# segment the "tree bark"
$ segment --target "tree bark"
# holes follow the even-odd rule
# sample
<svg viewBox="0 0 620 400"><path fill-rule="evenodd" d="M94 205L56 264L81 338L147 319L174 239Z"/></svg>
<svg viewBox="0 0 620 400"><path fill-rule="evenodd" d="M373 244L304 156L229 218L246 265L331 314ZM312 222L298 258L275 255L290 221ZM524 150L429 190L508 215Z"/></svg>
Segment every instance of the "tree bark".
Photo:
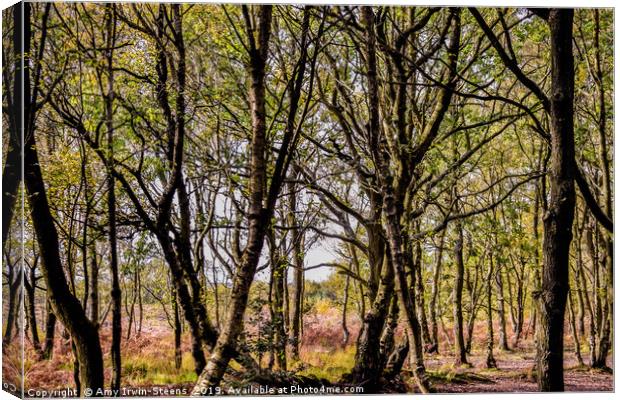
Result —
<svg viewBox="0 0 620 400"><path fill-rule="evenodd" d="M26 139L24 153L25 181L33 224L43 261L41 270L45 280L54 314L60 319L74 340L80 369L81 395L85 395L84 391L87 387L95 392L103 386L103 362L98 333L96 327L87 317L78 299L72 294L65 277L59 252L59 243L57 231L50 210L39 162L34 134L29 134ZM26 8L30 3L24 3Z"/></svg>
<svg viewBox="0 0 620 400"><path fill-rule="evenodd" d="M286 346L286 334L284 320L284 291L286 262L279 250L276 241L275 233L273 227L271 227L268 234L269 238L270 252L270 262L272 270L272 284L273 294L271 299L272 319L271 323L273 331L273 351L277 368L282 371L287 371Z"/></svg>
<svg viewBox="0 0 620 400"><path fill-rule="evenodd" d="M506 328L505 306L504 295L504 290L502 269L503 265L498 265L496 270L495 277L497 296L497 300L499 323L499 344L501 349L505 351L509 351L510 349L508 343Z"/></svg>
<svg viewBox="0 0 620 400"><path fill-rule="evenodd" d="M440 277L442 262L445 233L445 229L441 234L439 245L437 252L435 268L433 274L433 284L429 306L429 310L431 327L431 335L432 342L428 352L431 353L439 353L439 347L438 328L437 319L437 303L440 287Z"/></svg>
<svg viewBox="0 0 620 400"><path fill-rule="evenodd" d="M383 264L381 279L379 283L379 289L370 308L364 316L357 342L354 366L351 373L350 381L362 385L371 393L377 390L378 379L380 378L383 366L381 359L380 344L381 334L384 328L386 317L387 317L394 290L394 270L388 257L383 257Z"/></svg>
<svg viewBox="0 0 620 400"><path fill-rule="evenodd" d="M38 326L36 316L35 291L36 291L36 266L37 262L36 259L30 270L29 276L23 280L26 297L26 314L27 320L30 330L31 338L34 349L38 354L41 350L40 342L38 332Z"/></svg>
<svg viewBox="0 0 620 400"><path fill-rule="evenodd" d="M462 297L464 278L463 245L463 229L460 220L456 225L456 234L457 236L454 247L455 265L456 270L453 293L454 307L454 325L455 347L455 365L468 365L463 333Z"/></svg>
<svg viewBox="0 0 620 400"><path fill-rule="evenodd" d="M105 101L107 140L107 192L108 232L108 242L110 254L110 267L112 282L110 295L112 303L112 341L111 346L112 374L110 386L116 397L120 395L121 374L122 370L121 359L121 337L122 333L121 318L121 291L119 279L119 271L117 251L116 206L114 167L114 151L113 144L114 136L113 111L114 94L113 61L113 51L116 39L116 27L114 5L108 2L105 12L106 34L106 55L107 93L103 94Z"/></svg>
<svg viewBox="0 0 620 400"><path fill-rule="evenodd" d="M22 171L21 162L23 126L21 125L22 117L22 107L25 103L23 93L30 93L21 90L25 87L22 72L29 69L27 64L23 63L22 44L24 51L30 48L30 27L24 27L23 21L29 26L29 20L21 17L29 17L29 10L24 13L24 6L21 2L13 6L13 42L14 72L12 86L12 98L7 98L9 104L8 127L8 146L2 176L2 202L3 206L2 225L2 247L4 248L8 236L17 198L18 189L22 179Z"/></svg>
<svg viewBox="0 0 620 400"><path fill-rule="evenodd" d="M537 372L538 386L541 391L564 391L563 368L563 352L564 318L568 289L569 251L572 238L572 225L574 216L575 196L574 178L575 179L573 111L574 81L574 64L572 50L573 9L552 9L549 13L548 23L551 34L551 160L549 171L549 191L548 209L544 219L544 257L542 287L539 297L541 313L540 330L538 337L538 368Z"/></svg>
<svg viewBox="0 0 620 400"><path fill-rule="evenodd" d="M9 295L6 319L6 324L3 339L3 344L8 345L12 340L14 336L13 330L16 323L16 314L18 311L19 292L21 287L21 281L19 272L17 272L18 268L15 264L10 261L7 255L6 265L8 266L8 281Z"/></svg>
<svg viewBox="0 0 620 400"><path fill-rule="evenodd" d="M26 131L24 150L24 176L32 222L42 258L42 265L41 270L48 290L49 300L54 312L70 333L76 346L76 351L80 366L81 395L85 394L83 389L88 388L95 392L103 386L103 362L98 333L96 328L87 317L78 299L72 294L65 277L59 250L59 240L54 220L51 214L37 151L34 129L31 125ZM24 2L24 47L25 55L29 55L29 48L26 44L30 42L30 3ZM24 73L24 93L30 93L30 85L29 74L27 69Z"/></svg>
<svg viewBox="0 0 620 400"><path fill-rule="evenodd" d="M45 338L43 350L42 355L42 359L50 359L53 353L55 334L56 320L56 316L53 311L48 299L46 302L46 314L47 316L45 326Z"/></svg>
<svg viewBox="0 0 620 400"><path fill-rule="evenodd" d="M174 352L175 367L178 371L181 367L182 363L181 340L181 322L178 304L177 294L173 284L172 289L171 299L173 311L173 316L174 344L175 354Z"/></svg>
<svg viewBox="0 0 620 400"><path fill-rule="evenodd" d="M296 228L297 224L296 211L297 213L297 195L295 191L295 185L289 182L289 222L291 226L295 227L291 232L291 237L293 249L293 296L291 330L291 347L293 359L299 359L299 353L301 341L302 309L302 299L304 276L304 263L302 247L303 245L303 234L300 230Z"/></svg>
<svg viewBox="0 0 620 400"><path fill-rule="evenodd" d="M497 363L494 357L493 351L494 343L493 323L492 300L492 280L494 269L493 256L492 251L489 255L489 263L488 272L486 278L487 281L485 285L486 289L486 303L487 325L487 343L486 368L497 368Z"/></svg>
<svg viewBox="0 0 620 400"><path fill-rule="evenodd" d="M424 288L422 268L422 246L421 241L417 241L414 246L415 250L414 268L413 273L415 274L416 292L416 301L418 317L420 322L422 333L422 337L425 350L432 348L430 334L426 312ZM419 227L419 223L415 225Z"/></svg>

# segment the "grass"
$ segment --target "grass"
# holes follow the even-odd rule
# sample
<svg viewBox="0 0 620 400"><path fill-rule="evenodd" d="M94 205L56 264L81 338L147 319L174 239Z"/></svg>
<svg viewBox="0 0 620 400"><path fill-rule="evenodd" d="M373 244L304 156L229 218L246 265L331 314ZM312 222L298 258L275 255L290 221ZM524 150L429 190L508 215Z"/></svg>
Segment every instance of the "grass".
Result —
<svg viewBox="0 0 620 400"><path fill-rule="evenodd" d="M469 372L460 372L453 369L444 368L439 370L433 371L428 371L430 379L436 382L464 384L474 382L490 383L494 382L493 380L481 375Z"/></svg>
<svg viewBox="0 0 620 400"><path fill-rule="evenodd" d="M344 349L337 349L329 352L315 351L303 351L300 355L302 365L296 364L293 368L301 367L300 375L307 376L313 376L333 382L338 381L343 374L350 372L354 364L355 349L352 345Z"/></svg>
<svg viewBox="0 0 620 400"><path fill-rule="evenodd" d="M147 384L158 385L168 385L183 384L196 381L197 377L193 368L193 361L191 355L186 353L183 357L181 367L178 371L175 367L173 358L165 359L148 357L143 355L125 355L123 362L123 379L125 384L138 386Z"/></svg>

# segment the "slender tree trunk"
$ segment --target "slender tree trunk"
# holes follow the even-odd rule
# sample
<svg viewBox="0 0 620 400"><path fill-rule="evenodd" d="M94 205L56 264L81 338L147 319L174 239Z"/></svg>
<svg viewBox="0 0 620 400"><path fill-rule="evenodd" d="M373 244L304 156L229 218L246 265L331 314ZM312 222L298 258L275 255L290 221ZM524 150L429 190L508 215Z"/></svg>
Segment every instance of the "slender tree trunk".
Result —
<svg viewBox="0 0 620 400"><path fill-rule="evenodd" d="M442 263L445 234L445 229L441 234L434 272L433 273L433 284L429 309L431 323L432 345L428 350L429 353L438 353L439 351L438 329L437 318L437 301L440 289L440 276Z"/></svg>
<svg viewBox="0 0 620 400"><path fill-rule="evenodd" d="M563 350L564 320L567 293L569 289L568 277L570 244L572 239L572 229L575 201L574 176L575 160L573 120L574 67L572 49L573 9L550 9L548 23L551 33L551 142L551 162L549 172L549 181L550 189L547 213L544 218L544 259L542 289L539 295L541 314L538 347L538 367L537 372L538 386L541 391L564 391L563 368Z"/></svg>
<svg viewBox="0 0 620 400"><path fill-rule="evenodd" d="M294 227L291 232L291 238L293 249L293 294L291 331L291 347L293 359L299 359L299 352L301 340L302 310L302 298L304 274L303 268L304 264L302 248L303 240L303 234L300 230L296 228L297 224L296 211L297 213L297 196L294 183L289 183L288 186L290 194L289 197L289 224Z"/></svg>
<svg viewBox="0 0 620 400"><path fill-rule="evenodd" d="M346 278L343 297L343 303L341 321L341 325L343 333L342 346L344 348L348 345L350 333L347 326L347 311L349 296L350 277L348 275Z"/></svg>
<svg viewBox="0 0 620 400"><path fill-rule="evenodd" d="M131 302L128 307L128 294L125 295L125 308L128 315L128 317L126 338L128 341L131 337L132 328L134 324L135 314L135 307L137 300L137 292L138 294L137 287L138 282L137 273L137 268L132 275L134 276L133 283L133 290L131 296ZM125 291L128 292L128 290Z"/></svg>
<svg viewBox="0 0 620 400"><path fill-rule="evenodd" d="M455 347L455 365L468 365L463 333L462 297L464 278L463 245L463 230L461 222L459 221L456 226L456 231L457 237L454 248L455 264L456 269L453 295L454 305L454 325Z"/></svg>
<svg viewBox="0 0 620 400"><path fill-rule="evenodd" d="M55 334L56 320L56 316L53 312L49 301L46 301L46 314L47 316L45 326L46 326L44 346L42 354L42 359L50 359L53 353Z"/></svg>
<svg viewBox="0 0 620 400"><path fill-rule="evenodd" d="M497 296L497 301L499 324L499 344L501 349L505 351L509 350L506 327L505 311L505 307L503 281L502 267L500 264L496 270L495 277Z"/></svg>
<svg viewBox="0 0 620 400"><path fill-rule="evenodd" d="M174 346L175 352L174 357L175 363L175 367L178 371L181 367L182 363L181 340L181 323L176 291L172 285L172 291L171 298L173 311L174 325Z"/></svg>
<svg viewBox="0 0 620 400"><path fill-rule="evenodd" d="M89 282L90 286L89 291L89 302L90 320L94 323L98 324L99 322L99 277L99 267L97 261L96 245L94 242L91 247L91 258L90 265Z"/></svg>
<svg viewBox="0 0 620 400"><path fill-rule="evenodd" d="M581 353L580 344L580 340L576 324L575 318L575 314L573 304L573 297L570 290L568 294L569 306L569 321L573 338L574 346L574 352L579 366L583 366L584 364Z"/></svg>
<svg viewBox="0 0 620 400"><path fill-rule="evenodd" d="M493 323L492 300L492 280L494 269L493 258L494 256L491 251L489 255L489 267L485 286L486 288L486 303L487 325L487 347L486 368L497 368L497 363L494 357L493 352L494 342Z"/></svg>
<svg viewBox="0 0 620 400"><path fill-rule="evenodd" d="M113 115L114 89L113 66L113 50L116 39L116 26L114 4L108 3L105 16L106 21L107 49L106 53L107 69L107 93L105 94L106 112L107 146L108 157L107 164L107 185L108 195L107 200L108 222L108 239L110 255L110 266L112 281L111 293L112 305L112 337L111 352L112 366L111 389L116 396L120 395L121 373L122 369L121 362L121 291L119 279L119 272L117 250L116 209L115 179L113 174L114 166L114 153L113 144L114 134Z"/></svg>
<svg viewBox="0 0 620 400"><path fill-rule="evenodd" d="M273 337L272 350L277 368L282 371L286 371L287 367L286 352L286 335L284 323L284 272L286 267L286 263L281 254L277 246L275 234L273 227L269 229L270 258L272 277L271 283L272 293L271 300Z"/></svg>
<svg viewBox="0 0 620 400"><path fill-rule="evenodd" d="M141 281L140 269L138 267L137 274L137 285L138 305L139 317L137 326L136 331L137 329L137 336L140 337L142 330L143 320L144 314L143 303Z"/></svg>
<svg viewBox="0 0 620 400"><path fill-rule="evenodd" d="M417 241L415 245L415 254L414 269L416 288L416 305L422 331L422 337L425 349L432 349L431 340L428 322L426 313L424 287L422 268L422 245L420 241Z"/></svg>
<svg viewBox="0 0 620 400"><path fill-rule="evenodd" d="M8 345L12 340L14 335L13 331L16 321L16 314L18 311L18 305L19 291L21 287L21 280L18 273L16 271L18 267L11 263L7 255L8 276L9 298L6 317L6 324L3 339L3 344Z"/></svg>
<svg viewBox="0 0 620 400"><path fill-rule="evenodd" d="M32 343L35 350L40 353L41 349L38 331L38 326L36 316L36 306L35 301L36 281L35 277L36 267L36 261L34 266L32 267L28 279L24 279L24 287L26 296L26 315L30 331Z"/></svg>

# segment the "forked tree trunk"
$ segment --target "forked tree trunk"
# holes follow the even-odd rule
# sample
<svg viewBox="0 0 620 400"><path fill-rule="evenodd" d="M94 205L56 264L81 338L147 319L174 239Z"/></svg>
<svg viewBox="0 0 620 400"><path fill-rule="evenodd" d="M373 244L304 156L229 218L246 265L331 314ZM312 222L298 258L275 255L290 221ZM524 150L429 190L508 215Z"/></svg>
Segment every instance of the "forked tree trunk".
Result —
<svg viewBox="0 0 620 400"><path fill-rule="evenodd" d="M248 26L247 31L250 41L250 64L251 86L249 93L252 118L252 131L250 177L250 202L248 216L248 235L247 244L233 280L233 286L227 315L221 332L208 362L192 392L193 395L206 395L210 389L219 385L232 355L230 350L236 347L237 340L243 329L243 320L250 289L262 250L267 229L270 223L270 214L264 206L266 175L266 167L265 150L267 146L266 132L265 85L265 69L267 60L272 18L272 6L266 5L260 7L257 27ZM258 30L258 43L255 37L254 30ZM244 12L248 13L247 7L244 5Z"/></svg>
<svg viewBox="0 0 620 400"><path fill-rule="evenodd" d="M363 384L370 391L375 391L376 387L384 362L382 356L387 357L391 349L384 350L380 349L380 340L389 328L384 328L394 290L394 273L389 258L386 254L386 244L384 238L384 233L379 224L379 220L381 213L381 204L377 196L370 196L370 203L371 211L370 222L367 227L368 239L367 256L370 270L369 274L368 295L370 306L369 310L363 306L364 297L360 295L360 302L363 310L362 321L356 344L356 352L354 366L348 379L352 382ZM354 255L354 264L359 270L359 264L355 254L356 249L351 245L348 250Z"/></svg>
<svg viewBox="0 0 620 400"><path fill-rule="evenodd" d="M384 255L381 279L379 285L379 290L370 308L365 314L357 343L354 366L351 373L350 381L363 386L371 393L377 389L377 384L382 372L383 364L381 359L380 344L381 335L384 328L386 318L390 307L390 303L394 289L394 270L388 257Z"/></svg>
<svg viewBox="0 0 620 400"><path fill-rule="evenodd" d="M567 295L569 288L569 251L572 238L572 227L575 204L574 172L575 164L574 159L575 155L573 121L574 69L572 47L573 9L550 9L548 20L551 36L551 161L549 169L549 183L550 189L547 212L544 218L544 254L542 289L539 296L541 314L538 341L538 364L537 375L539 391L564 391L563 368L563 355L564 319Z"/></svg>

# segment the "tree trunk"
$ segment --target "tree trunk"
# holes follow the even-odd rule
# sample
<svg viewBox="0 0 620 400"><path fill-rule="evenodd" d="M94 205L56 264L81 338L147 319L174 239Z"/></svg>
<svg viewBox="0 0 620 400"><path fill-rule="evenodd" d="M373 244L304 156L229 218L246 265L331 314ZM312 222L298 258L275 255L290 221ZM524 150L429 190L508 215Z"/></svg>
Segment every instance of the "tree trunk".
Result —
<svg viewBox="0 0 620 400"><path fill-rule="evenodd" d="M81 396L85 387L95 391L103 387L103 362L98 333L96 328L87 317L78 299L72 294L65 277L59 251L59 240L54 220L51 214L37 152L37 146L33 129L30 126L25 138L24 153L24 175L33 226L43 261L41 270L48 289L49 300L55 313L70 333L75 343L77 356L80 362L80 379L82 386ZM26 55L30 52L29 46L30 30L30 4L24 1L24 51ZM29 73L24 71L24 93L30 93Z"/></svg>
<svg viewBox="0 0 620 400"><path fill-rule="evenodd" d="M296 228L297 224L296 211L297 213L297 195L295 191L295 185L289 182L289 224L294 227L291 232L291 238L293 249L293 292L292 315L292 320L290 325L291 335L291 349L293 359L299 359L299 352L301 340L302 310L302 298L304 274L303 268L304 264L302 247L303 243L303 234L300 230Z"/></svg>
<svg viewBox="0 0 620 400"><path fill-rule="evenodd" d="M247 26L251 44L250 55L251 60L250 73L252 82L249 94L251 106L252 122L251 162L250 167L250 200L247 244L241 260L233 279L233 284L228 313L219 336L208 363L198 379L197 383L192 392L193 395L204 395L212 388L219 385L232 355L230 350L235 348L237 340L243 329L243 319L251 286L263 246L267 228L270 224L271 212L263 206L265 194L266 170L265 150L267 146L266 135L265 81L265 72L271 28L272 6L260 6L258 21L258 47L255 42L254 27ZM244 12L248 13L245 5Z"/></svg>
<svg viewBox="0 0 620 400"><path fill-rule="evenodd" d="M46 311L47 317L45 326L46 326L44 347L42 354L42 359L50 359L53 353L55 334L56 320L56 316L53 312L49 301L46 301Z"/></svg>
<svg viewBox="0 0 620 400"><path fill-rule="evenodd" d="M76 347L76 352L79 362L79 371L82 393L86 387L95 391L103 387L103 365L102 356L98 333L96 328L87 317L78 299L72 294L65 277L60 257L58 236L50 210L39 162L34 134L27 136L24 154L25 180L33 224L43 261L41 270L45 280L54 314L57 315L71 335Z"/></svg>
<svg viewBox="0 0 620 400"><path fill-rule="evenodd" d="M347 326L347 311L349 296L350 276L347 276L346 278L343 297L342 315L341 320L341 325L343 333L342 346L344 349L348 345L350 333Z"/></svg>
<svg viewBox="0 0 620 400"><path fill-rule="evenodd" d="M22 48L30 48L30 27L24 27L23 22L29 25L29 20L21 18L29 15L29 10L24 14L24 6L21 2L13 6L13 42L14 72L12 86L13 93L12 98L12 104L8 104L9 108L8 123L8 146L2 176L2 245L4 249L9 232L17 198L18 189L20 184L22 171L21 162L21 138L24 131L21 125L23 97L23 93L31 94L21 89L25 88L23 79L28 73L22 74L24 68L28 71L28 66L23 62ZM6 81L5 86L10 84Z"/></svg>
<svg viewBox="0 0 620 400"><path fill-rule="evenodd" d="M439 245L437 252L435 268L433 274L433 284L429 309L431 324L432 344L428 351L430 353L438 353L439 351L438 329L437 318L437 303L440 287L440 277L442 262L445 233L445 229L441 234Z"/></svg>
<svg viewBox="0 0 620 400"><path fill-rule="evenodd" d="M273 337L272 349L277 368L282 371L286 371L287 367L286 352L286 335L284 323L284 272L286 267L286 263L277 245L274 229L271 227L268 234L269 238L270 252L270 262L272 270L272 280L271 285L272 287L271 306Z"/></svg>
<svg viewBox="0 0 620 400"><path fill-rule="evenodd" d="M506 328L505 307L503 282L502 265L498 265L495 275L496 288L497 292L497 302L499 322L499 344L501 349L505 351L509 350Z"/></svg>
<svg viewBox="0 0 620 400"><path fill-rule="evenodd" d="M405 335L401 343L398 344L389 356L388 361L387 359L384 375L383 375L386 380L390 380L397 376L401 371L409 350L408 335Z"/></svg>
<svg viewBox="0 0 620 400"><path fill-rule="evenodd" d="M573 338L574 346L574 352L579 366L583 366L584 364L581 353L580 344L580 340L575 319L575 315L573 303L573 297L570 290L568 294L569 308L569 321Z"/></svg>
<svg viewBox="0 0 620 400"><path fill-rule="evenodd" d="M98 290L99 282L99 267L97 261L96 245L94 242L91 248L91 257L89 279L90 288L89 289L89 303L90 319L94 324L99 324L99 288Z"/></svg>
<svg viewBox="0 0 620 400"><path fill-rule="evenodd" d="M564 391L563 368L563 350L564 318L567 293L569 289L568 277L570 244L572 239L572 226L574 214L575 198L574 180L575 176L573 116L574 71L572 49L573 9L550 9L548 23L551 34L551 161L549 172L549 183L550 189L547 212L544 218L544 254L542 289L539 295L541 314L538 347L538 367L537 372L538 386L541 391Z"/></svg>
<svg viewBox="0 0 620 400"><path fill-rule="evenodd" d="M454 307L454 325L455 347L455 365L468 365L463 333L462 297L464 278L463 245L463 232L462 223L459 221L456 226L456 230L457 238L455 242L454 252L455 260L455 278L453 295Z"/></svg>
<svg viewBox="0 0 620 400"><path fill-rule="evenodd" d="M18 310L19 291L21 287L21 281L19 273L16 271L17 267L9 260L7 256L8 276L9 298L7 310L6 325L3 338L3 344L8 345L12 340L14 335L13 331L16 321L16 314Z"/></svg>
<svg viewBox="0 0 620 400"><path fill-rule="evenodd" d="M494 342L493 323L492 300L492 281L494 265L493 264L493 253L489 254L489 267L487 275L486 290L486 303L487 325L487 344L486 367L489 368L497 368L497 363L494 357L493 352Z"/></svg>
<svg viewBox="0 0 620 400"><path fill-rule="evenodd" d="M26 297L26 314L31 336L32 343L34 348L37 352L41 351L40 342L38 332L38 326L36 316L35 291L36 291L36 280L35 276L36 268L36 261L30 270L29 277L24 279L24 286Z"/></svg>
<svg viewBox="0 0 620 400"><path fill-rule="evenodd" d="M418 315L422 331L422 337L425 349L432 349L431 340L427 317L426 313L423 276L422 269L422 246L421 241L417 241L414 246L415 250L414 268L413 273L415 274L416 292L416 302ZM419 224L416 224L418 229L419 231Z"/></svg>
<svg viewBox="0 0 620 400"><path fill-rule="evenodd" d="M181 367L182 363L181 340L181 323L179 310L176 291L172 285L172 292L171 297L173 312L174 324L174 344L175 354L174 352L175 367L178 371Z"/></svg>
<svg viewBox="0 0 620 400"><path fill-rule="evenodd" d="M388 257L383 257L383 263L381 279L379 283L379 290L370 308L364 316L357 342L354 366L351 373L350 381L361 385L371 392L375 392L378 388L377 385L383 365L381 361L380 343L381 335L389 309L394 289L394 270Z"/></svg>
<svg viewBox="0 0 620 400"><path fill-rule="evenodd" d="M106 38L107 84L107 93L105 94L107 141L108 158L107 163L107 183L108 239L110 255L110 268L112 280L112 285L110 294L112 303L112 336L111 351L112 367L111 388L115 396L119 396L122 369L121 362L121 291L119 279L119 272L117 250L116 209L115 179L113 174L114 164L113 136L114 132L113 117L114 86L113 69L113 49L115 45L116 28L115 13L113 9L114 5L110 3L106 5L105 19L106 23Z"/></svg>

